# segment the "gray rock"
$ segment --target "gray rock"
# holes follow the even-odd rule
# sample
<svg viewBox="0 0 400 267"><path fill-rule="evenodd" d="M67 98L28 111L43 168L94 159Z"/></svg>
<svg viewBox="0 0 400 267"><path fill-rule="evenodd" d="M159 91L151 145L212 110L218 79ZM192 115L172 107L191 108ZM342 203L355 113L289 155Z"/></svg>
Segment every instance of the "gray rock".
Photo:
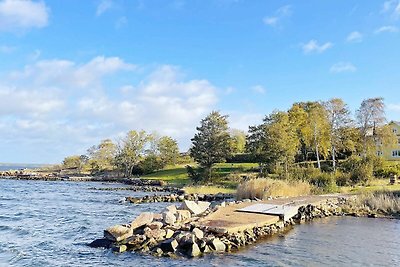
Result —
<svg viewBox="0 0 400 267"><path fill-rule="evenodd" d="M200 213L202 213L206 211L209 207L211 203L210 202L202 201L198 201L197 204L199 207L201 211Z"/></svg>
<svg viewBox="0 0 400 267"><path fill-rule="evenodd" d="M147 225L150 229L154 230L155 229L160 229L162 228L164 224L162 222L156 221L157 222L153 222Z"/></svg>
<svg viewBox="0 0 400 267"><path fill-rule="evenodd" d="M120 245L118 246L114 246L112 249L114 252L121 253L125 252L127 250L127 246L125 245Z"/></svg>
<svg viewBox="0 0 400 267"><path fill-rule="evenodd" d="M166 206L166 211L172 212L174 215L176 213L177 209L175 205L171 205L167 207Z"/></svg>
<svg viewBox="0 0 400 267"><path fill-rule="evenodd" d="M145 235L141 235L137 234L132 236L126 240L126 244L130 246L131 247L136 247L142 244L147 238Z"/></svg>
<svg viewBox="0 0 400 267"><path fill-rule="evenodd" d="M176 214L176 219L178 222L182 222L186 221L191 218L191 212L188 210L177 210L175 216Z"/></svg>
<svg viewBox="0 0 400 267"><path fill-rule="evenodd" d="M180 208L182 210L187 210L191 212L191 213L196 215L202 213L202 211L198 205L193 201L185 200L182 204Z"/></svg>
<svg viewBox="0 0 400 267"><path fill-rule="evenodd" d="M174 235L174 231L170 229L168 229L166 230L166 234L165 238L169 239L170 238Z"/></svg>
<svg viewBox="0 0 400 267"><path fill-rule="evenodd" d="M104 237L109 240L118 242L128 238L132 236L133 234L133 230L131 227L123 225L114 225L114 226L107 228L104 232Z"/></svg>
<svg viewBox="0 0 400 267"><path fill-rule="evenodd" d="M101 247L105 248L109 248L111 246L112 242L111 240L104 238L100 239L97 239L92 242L89 244L87 245L90 247L97 248Z"/></svg>
<svg viewBox="0 0 400 267"><path fill-rule="evenodd" d="M197 239L201 239L205 236L204 235L203 231L198 228L194 228L192 231L192 232Z"/></svg>
<svg viewBox="0 0 400 267"><path fill-rule="evenodd" d="M169 252L175 252L179 244L178 243L175 239L171 238L171 239L166 240L161 243L160 246L160 247L164 253Z"/></svg>
<svg viewBox="0 0 400 267"><path fill-rule="evenodd" d="M176 221L176 219L175 215L171 212L164 212L163 215L163 219L165 224L173 225Z"/></svg>
<svg viewBox="0 0 400 267"><path fill-rule="evenodd" d="M145 225L149 224L153 221L154 217L153 213L149 212L143 212L145 213L141 213L133 222L132 220L131 227L134 229L138 228Z"/></svg>
<svg viewBox="0 0 400 267"><path fill-rule="evenodd" d="M218 238L214 238L210 243L211 244L209 244L212 249L217 252L224 252L226 247L224 243L219 239Z"/></svg>
<svg viewBox="0 0 400 267"><path fill-rule="evenodd" d="M195 243L193 243L190 247L188 252L188 256L192 257L196 257L202 254L201 253L201 252L197 244Z"/></svg>
<svg viewBox="0 0 400 267"><path fill-rule="evenodd" d="M145 236L150 239L153 238L156 240L162 240L166 235L166 231L162 229L155 229L145 228L144 233Z"/></svg>

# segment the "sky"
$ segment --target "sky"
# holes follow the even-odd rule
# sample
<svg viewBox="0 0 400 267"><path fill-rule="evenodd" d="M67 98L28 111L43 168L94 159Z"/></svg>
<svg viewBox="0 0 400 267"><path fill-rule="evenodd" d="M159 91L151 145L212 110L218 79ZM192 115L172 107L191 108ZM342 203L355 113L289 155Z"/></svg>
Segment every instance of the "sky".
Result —
<svg viewBox="0 0 400 267"><path fill-rule="evenodd" d="M287 110L294 102L326 100L335 97L342 98L354 113L363 99L380 96L385 98L387 120L400 120L400 0L365 1L345 0L272 1L244 0L55 0L0 0L0 162L37 163L59 163L65 156L83 154L91 146L107 138L118 140L130 130L156 131L162 135L169 135L177 140L182 151L187 150L200 120L214 109L228 115L231 128L247 130L249 125L260 123L263 117L274 110Z"/></svg>

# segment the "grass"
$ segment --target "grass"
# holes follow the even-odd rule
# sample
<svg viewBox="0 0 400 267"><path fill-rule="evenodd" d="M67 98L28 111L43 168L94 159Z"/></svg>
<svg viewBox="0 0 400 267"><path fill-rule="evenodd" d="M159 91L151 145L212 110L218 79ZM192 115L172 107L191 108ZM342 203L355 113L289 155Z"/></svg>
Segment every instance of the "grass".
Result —
<svg viewBox="0 0 400 267"><path fill-rule="evenodd" d="M381 190L377 191L367 191L362 193L358 195L356 199L352 200L351 202L347 204L347 209L352 210L371 211L386 215L393 215L400 213L400 191L384 191Z"/></svg>
<svg viewBox="0 0 400 267"><path fill-rule="evenodd" d="M235 189L219 187L217 186L187 186L182 189L184 189L186 193L191 194L195 193L200 194L215 194L220 193L231 194L235 194L236 192L236 190Z"/></svg>
<svg viewBox="0 0 400 267"><path fill-rule="evenodd" d="M177 186L182 186L187 184L190 183L185 166L183 165L178 165L174 166L169 166L159 171L146 175L143 176L143 178L150 179L161 180L166 182L169 184Z"/></svg>
<svg viewBox="0 0 400 267"><path fill-rule="evenodd" d="M260 179L254 179L247 181L243 182L238 186L237 191L237 198L240 199L255 199L253 198L263 199L270 196L276 197L279 196L292 196L308 195L312 192L312 187L309 183L300 181L288 182L280 180L268 179L270 178L264 179L258 178Z"/></svg>
<svg viewBox="0 0 400 267"><path fill-rule="evenodd" d="M382 191L400 191L400 184L398 184L390 185L388 179L374 179L369 182L368 185L364 186L347 186L339 187L341 193L361 193L365 192Z"/></svg>
<svg viewBox="0 0 400 267"><path fill-rule="evenodd" d="M184 164L182 165L168 166L162 170L160 170L150 174L144 175L143 178L148 179L152 179L165 181L171 185L180 186L184 186L190 184L191 182L188 177L185 166L188 164ZM245 171L258 166L258 163L218 163L213 167L214 173L220 177L223 177L233 172ZM237 185L237 183L233 183L229 181L217 181L217 183L222 185L225 187L235 188ZM194 165L193 163L189 165Z"/></svg>

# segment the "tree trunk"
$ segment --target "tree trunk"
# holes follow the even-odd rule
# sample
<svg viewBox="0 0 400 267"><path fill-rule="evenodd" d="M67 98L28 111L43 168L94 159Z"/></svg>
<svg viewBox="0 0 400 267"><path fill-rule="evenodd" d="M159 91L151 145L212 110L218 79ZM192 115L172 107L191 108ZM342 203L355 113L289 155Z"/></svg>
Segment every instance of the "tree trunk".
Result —
<svg viewBox="0 0 400 267"><path fill-rule="evenodd" d="M318 144L316 144L316 153L317 161L318 169L321 169L320 158L319 157L319 153Z"/></svg>
<svg viewBox="0 0 400 267"><path fill-rule="evenodd" d="M334 172L336 171L336 161L335 152L335 148L336 147L332 146L332 164Z"/></svg>

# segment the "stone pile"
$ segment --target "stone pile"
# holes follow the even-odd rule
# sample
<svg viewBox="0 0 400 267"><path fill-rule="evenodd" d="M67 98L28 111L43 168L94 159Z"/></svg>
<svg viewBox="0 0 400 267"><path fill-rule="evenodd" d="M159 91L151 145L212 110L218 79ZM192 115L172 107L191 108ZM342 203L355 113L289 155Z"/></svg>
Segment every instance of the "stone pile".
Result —
<svg viewBox="0 0 400 267"><path fill-rule="evenodd" d="M109 191L122 191L124 190L138 192L138 191L147 192L168 192L178 194L184 194L184 190L180 188L165 186L138 186L134 185L136 186L122 187L108 187L98 188L92 187L94 188L89 188L90 190Z"/></svg>
<svg viewBox="0 0 400 267"><path fill-rule="evenodd" d="M234 195L230 194L221 194L223 193L215 194L182 194L172 193L174 194L162 195L149 195L142 197L125 197L126 201L136 204L144 203L163 202L182 202L186 200L195 201L206 201L210 202L215 201L221 201L234 198Z"/></svg>
<svg viewBox="0 0 400 267"><path fill-rule="evenodd" d="M213 207L209 202L184 200L181 206L178 208L174 205L168 206L161 214L147 213L143 213L128 225L116 225L109 228L104 231L104 238L93 241L89 246L111 248L114 252L134 251L148 253L157 256L175 257L176 256L195 257L214 252L227 252L237 250L242 247L251 244L264 237L272 235L284 230L285 228L302 222L333 215L342 215L340 207L340 203L328 201L326 204L317 206L309 205L300 207L297 214L292 218L286 221L280 221L274 224L261 227L255 227L241 232L233 233L216 233L209 229L201 226L198 222L200 218L209 214L226 205L232 205L240 202L223 203Z"/></svg>

